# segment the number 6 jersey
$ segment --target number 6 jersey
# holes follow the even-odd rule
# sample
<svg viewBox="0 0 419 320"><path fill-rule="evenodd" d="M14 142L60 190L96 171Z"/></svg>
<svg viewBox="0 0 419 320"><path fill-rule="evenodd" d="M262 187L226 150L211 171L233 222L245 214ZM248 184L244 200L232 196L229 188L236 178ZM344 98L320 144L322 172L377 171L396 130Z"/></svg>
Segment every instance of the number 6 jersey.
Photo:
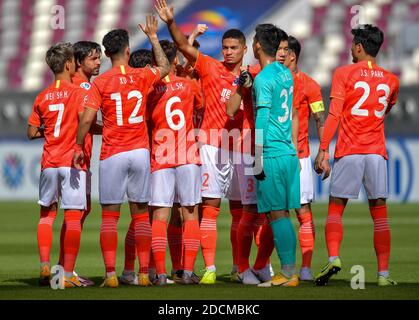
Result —
<svg viewBox="0 0 419 320"><path fill-rule="evenodd" d="M343 100L344 102L340 118L340 124L335 153L335 157L337 158L352 154L376 154L381 155L387 159L387 154L385 145L384 118L392 106L396 103L399 89L399 80L395 75L371 62L372 61L364 61L353 64L337 68L333 76L331 92L330 97Z"/></svg>
<svg viewBox="0 0 419 320"><path fill-rule="evenodd" d="M92 87L89 93L87 107L97 110L101 109L103 122L103 137L100 161L118 153L143 148L149 149L149 140L146 122L146 112L147 96L151 88L156 82L160 80L160 74L158 70L154 68L133 68L123 65L114 67L96 78L93 82Z"/></svg>
<svg viewBox="0 0 419 320"><path fill-rule="evenodd" d="M148 119L151 132L152 151L151 156L151 168L152 172L158 170L186 164L200 164L197 145L195 128L193 118L194 110L202 108L202 99L198 83L192 80L170 74L155 85L153 91L149 94L148 108Z"/></svg>

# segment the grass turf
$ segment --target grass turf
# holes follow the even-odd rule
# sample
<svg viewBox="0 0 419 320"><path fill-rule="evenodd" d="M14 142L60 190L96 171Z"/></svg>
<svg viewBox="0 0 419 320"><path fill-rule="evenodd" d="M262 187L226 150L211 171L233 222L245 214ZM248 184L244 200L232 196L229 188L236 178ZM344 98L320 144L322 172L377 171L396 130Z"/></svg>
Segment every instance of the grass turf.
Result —
<svg viewBox="0 0 419 320"><path fill-rule="evenodd" d="M82 299L126 299L147 300L196 299L200 300L217 299L240 299L245 300L262 299L292 299L419 299L419 228L418 204L389 204L390 227L392 231L391 276L400 284L395 287L376 287L376 262L373 245L373 226L366 204L349 203L344 216L344 238L341 249L342 271L330 281L327 287L316 287L311 283L302 283L297 288L259 288L230 282L228 276L231 269L232 260L229 230L231 217L228 211L228 204L223 204L222 211L218 221L219 234L216 260L218 279L217 284L210 286L188 286L174 285L163 287L150 287L146 288L121 286L117 289L99 288L104 274L104 267L99 244L100 214L100 205L94 204L91 214L86 221L82 236L81 246L76 269L79 274L89 277L96 282L96 287L59 290L38 286L38 276L39 266L36 236L39 209L35 203L23 202L1 202L0 207L0 299ZM327 260L327 254L324 238L324 225L327 207L324 203L313 205L317 235L313 260L313 270L316 274ZM117 274L122 273L124 257L124 240L129 221L128 207L124 205L118 226L119 234L119 245L117 255ZM362 265L365 269L365 290L353 290L349 282L353 275L350 271L353 265ZM54 224L54 237L51 258L52 263L58 260L59 233L63 217L61 212ZM201 275L204 267L202 256L199 252L196 264L196 272ZM275 270L279 270L279 261L274 251L272 262ZM301 255L297 244L297 262L299 265ZM256 249L252 249L251 261L254 261ZM292 214L293 223L297 226L296 214ZM170 271L169 255L167 255L167 270Z"/></svg>

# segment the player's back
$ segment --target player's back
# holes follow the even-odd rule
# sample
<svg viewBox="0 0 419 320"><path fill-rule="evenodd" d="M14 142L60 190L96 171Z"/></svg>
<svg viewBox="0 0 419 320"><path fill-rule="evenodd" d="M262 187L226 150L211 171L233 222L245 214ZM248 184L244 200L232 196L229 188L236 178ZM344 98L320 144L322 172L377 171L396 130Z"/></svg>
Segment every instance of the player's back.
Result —
<svg viewBox="0 0 419 320"><path fill-rule="evenodd" d="M268 156L278 156L296 153L292 140L292 129L291 125L292 115L293 87L293 78L290 70L278 62L274 62L263 68L255 80L255 87L257 106L266 106L270 107L270 111L269 124L264 147L264 153Z"/></svg>
<svg viewBox="0 0 419 320"><path fill-rule="evenodd" d="M32 113L29 119L29 124L38 127L44 126L44 133L45 139L43 156L41 165L43 169L50 167L72 167L73 147L75 143L78 123L78 113L83 111L84 99L83 89L76 86L69 82L62 80L57 80L40 93L35 100Z"/></svg>
<svg viewBox="0 0 419 320"><path fill-rule="evenodd" d="M200 94L200 88L190 79L173 75L169 75L154 85L154 89L149 96L148 107L150 126L152 130L152 171L164 168L171 167L188 163L199 163L199 158L195 155L189 155L190 148L195 144L194 133L194 109L202 107L202 100ZM159 155L165 158L156 159L157 151L162 144L166 144L165 148L169 154ZM173 135L174 139L161 139L166 134Z"/></svg>
<svg viewBox="0 0 419 320"><path fill-rule="evenodd" d="M142 148L149 148L149 143L147 130L145 120L147 97L148 92L155 82L160 79L158 70L150 68L132 68L128 66L118 66L112 68L95 79L89 97L89 104L96 109L101 108L103 123L103 138L101 156L101 160L111 156L117 153Z"/></svg>
<svg viewBox="0 0 419 320"><path fill-rule="evenodd" d="M396 76L388 71L369 61L363 61L354 64L338 68L335 72L332 85L331 97L345 100L344 101L338 138L335 154L335 158L350 154L377 154L387 157L385 145L384 122L384 118L388 108L396 104L399 82Z"/></svg>

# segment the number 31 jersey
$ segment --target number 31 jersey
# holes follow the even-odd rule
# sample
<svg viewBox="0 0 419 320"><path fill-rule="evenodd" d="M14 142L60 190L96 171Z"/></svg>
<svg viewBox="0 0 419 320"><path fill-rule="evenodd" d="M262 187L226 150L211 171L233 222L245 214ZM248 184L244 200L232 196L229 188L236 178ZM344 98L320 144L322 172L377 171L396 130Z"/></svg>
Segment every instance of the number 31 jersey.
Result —
<svg viewBox="0 0 419 320"><path fill-rule="evenodd" d="M111 69L96 78L89 93L87 107L97 110L101 109L103 122L103 137L100 161L118 153L143 148L149 149L149 140L146 122L146 113L147 95L153 85L160 80L160 76L159 71L153 68L132 68L128 66L118 66Z"/></svg>
<svg viewBox="0 0 419 320"><path fill-rule="evenodd" d="M381 155L387 159L387 154L385 144L384 121L385 116L392 106L396 103L399 89L399 80L395 75L371 62L372 61L364 61L353 64L337 68L333 76L330 98L342 99L344 103L340 119L340 124L338 137L335 152L335 157L337 158L352 154L377 154Z"/></svg>
<svg viewBox="0 0 419 320"><path fill-rule="evenodd" d="M151 154L151 170L154 171L186 164L199 164L200 162L195 136L194 115L194 111L202 107L202 99L198 83L189 79L173 75L169 75L156 84L153 91L150 94L147 108L149 125L151 132L152 153Z"/></svg>

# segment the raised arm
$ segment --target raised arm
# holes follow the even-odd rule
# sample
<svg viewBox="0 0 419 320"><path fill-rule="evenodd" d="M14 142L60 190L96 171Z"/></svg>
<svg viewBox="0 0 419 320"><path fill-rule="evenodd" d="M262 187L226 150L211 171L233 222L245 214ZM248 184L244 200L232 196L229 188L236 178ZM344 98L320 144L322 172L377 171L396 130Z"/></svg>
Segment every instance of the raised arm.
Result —
<svg viewBox="0 0 419 320"><path fill-rule="evenodd" d="M143 32L147 35L152 46L153 51L157 66L156 68L158 69L160 74L160 78L162 79L168 75L170 71L170 65L166 56L161 46L157 35L158 25L157 18L149 14L146 18L146 25L140 24L139 25Z"/></svg>
<svg viewBox="0 0 419 320"><path fill-rule="evenodd" d="M205 33L208 28L206 24L198 24L195 28L191 34L188 38L188 40L189 44L193 46L193 44L196 39L197 38Z"/></svg>
<svg viewBox="0 0 419 320"><path fill-rule="evenodd" d="M226 105L226 112L229 117L234 117L234 116L239 109L243 98L244 90L250 90L253 84L253 79L251 75L248 71L248 67L242 67L241 73L239 78L238 83L236 90L236 92L231 96Z"/></svg>
<svg viewBox="0 0 419 320"><path fill-rule="evenodd" d="M185 36L179 28L178 28L174 19L174 9L172 4L169 8L165 0L157 0L155 7L160 17L167 25L170 33L178 49L192 65L196 62L199 54L198 50L190 44Z"/></svg>

